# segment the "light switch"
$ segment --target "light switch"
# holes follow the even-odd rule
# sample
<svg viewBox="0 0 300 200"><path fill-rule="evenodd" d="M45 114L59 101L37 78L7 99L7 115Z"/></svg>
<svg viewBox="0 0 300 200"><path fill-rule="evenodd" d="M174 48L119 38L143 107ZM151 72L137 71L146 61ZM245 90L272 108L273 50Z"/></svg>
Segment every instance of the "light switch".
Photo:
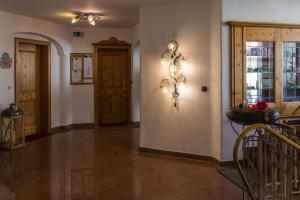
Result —
<svg viewBox="0 0 300 200"><path fill-rule="evenodd" d="M208 91L208 87L206 86L202 86L201 90L203 91L201 92L207 92Z"/></svg>

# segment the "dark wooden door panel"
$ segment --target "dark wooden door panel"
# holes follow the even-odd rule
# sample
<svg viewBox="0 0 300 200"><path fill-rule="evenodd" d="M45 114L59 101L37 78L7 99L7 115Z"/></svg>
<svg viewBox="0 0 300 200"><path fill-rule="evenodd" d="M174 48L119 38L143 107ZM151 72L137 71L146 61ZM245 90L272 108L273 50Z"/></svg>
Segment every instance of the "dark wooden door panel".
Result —
<svg viewBox="0 0 300 200"><path fill-rule="evenodd" d="M20 44L17 54L16 83L16 103L24 112L24 123L25 135L30 135L36 133L40 131L40 107L39 109L40 101L40 94L39 90L40 86L39 81L40 80L39 73L38 58L39 60L39 51L36 45Z"/></svg>
<svg viewBox="0 0 300 200"><path fill-rule="evenodd" d="M112 123L126 123L128 114L128 91L127 86L128 82L127 78L128 68L127 51L123 50L99 50L99 56L98 77L99 83L98 92L99 96L98 101L99 108L98 112L99 116L99 123L103 124Z"/></svg>
<svg viewBox="0 0 300 200"><path fill-rule="evenodd" d="M26 135L31 135L37 133L49 133L51 126L51 80L50 76L51 70L50 61L51 55L50 53L51 43L45 41L31 40L29 39L15 38L15 102L20 108L24 110L24 127Z"/></svg>

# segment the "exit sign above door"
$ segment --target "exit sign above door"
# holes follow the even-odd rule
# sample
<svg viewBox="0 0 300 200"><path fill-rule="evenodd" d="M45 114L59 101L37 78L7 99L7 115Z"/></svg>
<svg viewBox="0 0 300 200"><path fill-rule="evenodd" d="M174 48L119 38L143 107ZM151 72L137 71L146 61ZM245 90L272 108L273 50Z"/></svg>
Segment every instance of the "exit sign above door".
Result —
<svg viewBox="0 0 300 200"><path fill-rule="evenodd" d="M84 32L74 31L73 30L72 35L75 37L84 37Z"/></svg>

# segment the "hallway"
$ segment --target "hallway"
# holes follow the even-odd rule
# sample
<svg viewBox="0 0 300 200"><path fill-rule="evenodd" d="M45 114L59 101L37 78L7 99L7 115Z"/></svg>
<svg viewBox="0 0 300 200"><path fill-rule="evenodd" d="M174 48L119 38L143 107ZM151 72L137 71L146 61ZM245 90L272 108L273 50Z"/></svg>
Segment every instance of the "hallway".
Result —
<svg viewBox="0 0 300 200"><path fill-rule="evenodd" d="M12 153L0 151L0 200L6 200L15 199L19 200L23 199L84 200L100 199L107 200L130 200L134 199L149 200L180 200L184 199L195 200L241 199L241 190L219 174L217 165L209 162L138 152L139 128L123 127L114 127L112 128L101 128L97 130L78 130L61 133L28 143L26 147Z"/></svg>

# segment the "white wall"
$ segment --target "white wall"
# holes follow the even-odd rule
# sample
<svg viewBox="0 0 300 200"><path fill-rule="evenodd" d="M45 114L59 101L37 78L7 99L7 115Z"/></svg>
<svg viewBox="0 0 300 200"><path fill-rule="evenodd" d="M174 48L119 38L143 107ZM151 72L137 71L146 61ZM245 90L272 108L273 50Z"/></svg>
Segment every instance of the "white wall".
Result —
<svg viewBox="0 0 300 200"><path fill-rule="evenodd" d="M132 84L132 96L131 94L132 101L132 105L131 103L132 109L132 121L135 122L140 122L140 118L141 94L141 72L140 62L141 64L140 57L140 42L138 41L133 45L132 50Z"/></svg>
<svg viewBox="0 0 300 200"><path fill-rule="evenodd" d="M221 87L221 75L220 36L221 32L220 15L220 0L189 0L187 1L177 1L170 3L163 3L148 5L143 5L140 9L140 27L141 59L142 101L140 146L150 148L195 154L210 156L220 159L221 137ZM162 94L159 89L160 82L167 74L167 69L162 67L159 62L160 55L166 48L167 43L171 38L176 33L179 44L179 49L189 61L190 65L190 69L186 72L187 82L187 86L186 90L182 91L179 100L179 111L173 109L171 96ZM206 85L210 88L207 94L201 91L202 85Z"/></svg>
<svg viewBox="0 0 300 200"><path fill-rule="evenodd" d="M106 40L114 36L118 39L125 41L131 44L133 39L133 29L118 29L100 28L96 28L90 27L88 28L71 28L71 31L83 31L85 35L81 38L71 37L70 41L72 45L72 53L93 53L94 49L92 43L96 43L102 40ZM71 85L72 95L72 123L94 123L94 85Z"/></svg>
<svg viewBox="0 0 300 200"><path fill-rule="evenodd" d="M139 24L132 28L132 37L133 35L132 42L132 83L132 111L132 121L135 122L140 122L141 108L141 68L140 64L141 64L140 58L141 60L140 53L140 28Z"/></svg>
<svg viewBox="0 0 300 200"><path fill-rule="evenodd" d="M64 47L63 50L66 55L70 52L69 34L69 30L66 26L58 25L53 23L27 17L0 12L0 27L2 27L0 33L0 54L7 51L14 60L14 38L18 37L42 40L47 40L46 38L32 35L30 34L19 34L26 32L31 32L53 38ZM52 103L52 127L60 125L65 119L62 119L61 110L64 105L62 104L61 99L64 98L64 88L60 86L65 80L62 74L62 65L68 65L68 59L58 54L56 47L52 44L51 52L52 56L51 61L52 65L51 72L51 91L52 95L51 99ZM0 110L5 108L12 102L14 102L14 65L9 69L0 69Z"/></svg>
<svg viewBox="0 0 300 200"><path fill-rule="evenodd" d="M224 22L232 20L239 21L269 22L282 23L293 23L300 24L300 14L299 9L300 5L300 1L296 0L250 0L222 0L222 21ZM230 58L229 31L229 27L223 23L222 30L222 161L232 160L232 151L234 142L236 138L229 124L225 114L230 105Z"/></svg>
<svg viewBox="0 0 300 200"><path fill-rule="evenodd" d="M134 44L138 42L140 38L140 25L139 24L137 25L136 26L132 28L132 37L133 35L132 39L132 43Z"/></svg>

